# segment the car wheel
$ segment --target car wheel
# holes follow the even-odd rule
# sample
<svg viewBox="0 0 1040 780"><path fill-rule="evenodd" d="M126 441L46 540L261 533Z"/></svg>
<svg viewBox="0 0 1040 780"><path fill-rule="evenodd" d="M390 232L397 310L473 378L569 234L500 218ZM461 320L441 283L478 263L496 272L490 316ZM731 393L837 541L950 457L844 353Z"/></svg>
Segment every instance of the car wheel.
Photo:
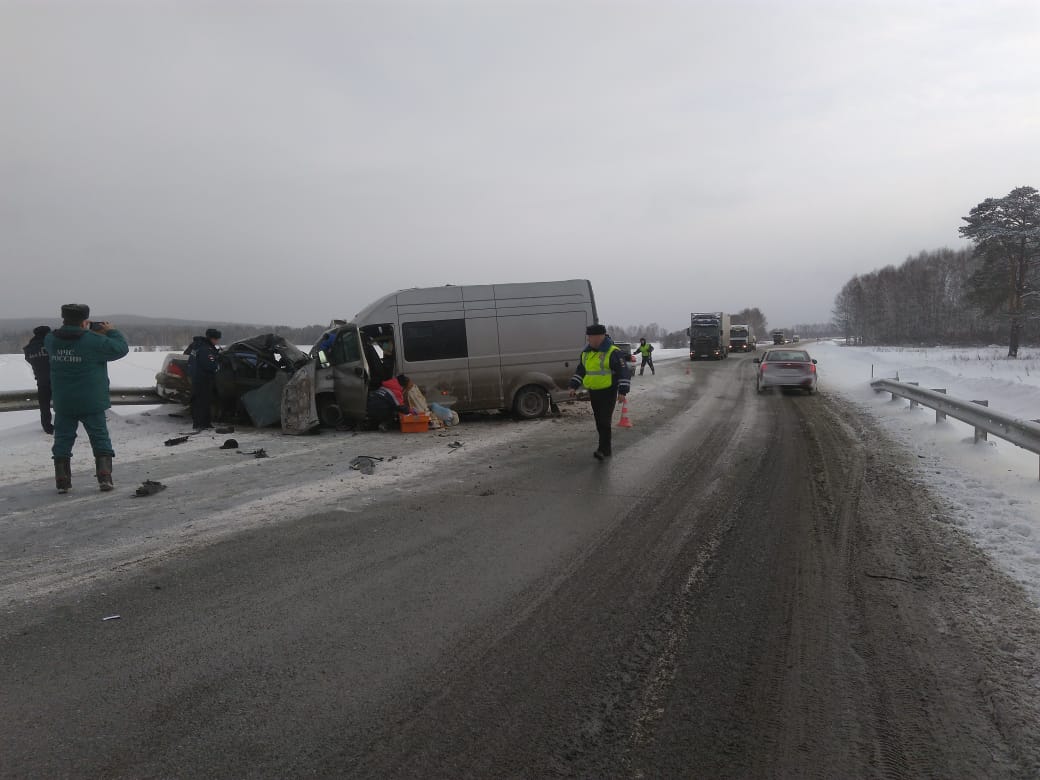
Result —
<svg viewBox="0 0 1040 780"><path fill-rule="evenodd" d="M342 410L335 400L334 396L330 394L322 394L317 399L317 408L319 420L322 425L328 427L333 428L342 424L344 420L344 416Z"/></svg>
<svg viewBox="0 0 1040 780"><path fill-rule="evenodd" d="M520 419L536 419L544 416L549 408L549 395L544 388L534 385L529 385L520 389L514 397L513 408L514 414Z"/></svg>

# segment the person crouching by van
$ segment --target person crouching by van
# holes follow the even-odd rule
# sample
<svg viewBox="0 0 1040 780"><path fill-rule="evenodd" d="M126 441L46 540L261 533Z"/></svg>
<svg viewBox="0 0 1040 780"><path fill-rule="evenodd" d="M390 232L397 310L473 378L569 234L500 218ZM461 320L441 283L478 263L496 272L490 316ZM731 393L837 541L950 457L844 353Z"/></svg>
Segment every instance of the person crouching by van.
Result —
<svg viewBox="0 0 1040 780"><path fill-rule="evenodd" d="M619 349L606 334L604 325L596 324L587 327L588 344L580 355L577 368L569 383L571 398L575 397L580 386L588 390L600 443L592 455L599 460L612 456L611 437L612 417L617 400L624 401L630 389L630 377L628 368Z"/></svg>
<svg viewBox="0 0 1040 780"><path fill-rule="evenodd" d="M422 391L412 380L402 373L395 378L404 390L404 403L412 414L419 413L426 413L430 419L429 428L434 429L442 429L445 425L444 420L434 412Z"/></svg>
<svg viewBox="0 0 1040 780"><path fill-rule="evenodd" d="M112 471L113 448L107 425L105 412L111 405L107 363L124 357L130 351L125 337L107 322L89 323L89 307L83 304L66 304L61 307L62 327L46 335L45 345L50 360L54 410L54 439L52 450L57 491L66 494L71 487L71 458L78 427L82 423L88 435L95 458L96 476L101 491L113 490Z"/></svg>
<svg viewBox="0 0 1040 780"><path fill-rule="evenodd" d="M409 408L398 402L394 395L388 388L381 386L379 388L368 393L366 404L366 417L362 427L367 430L377 429L384 432L390 430L398 414L408 412Z"/></svg>

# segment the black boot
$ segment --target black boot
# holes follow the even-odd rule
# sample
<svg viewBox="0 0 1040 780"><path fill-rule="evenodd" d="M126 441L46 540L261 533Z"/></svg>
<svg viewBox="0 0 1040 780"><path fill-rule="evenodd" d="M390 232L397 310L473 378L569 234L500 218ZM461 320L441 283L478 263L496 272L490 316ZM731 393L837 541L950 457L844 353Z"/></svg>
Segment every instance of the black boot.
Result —
<svg viewBox="0 0 1040 780"><path fill-rule="evenodd" d="M96 469L96 477L101 491L108 491L112 490L114 486L112 478L112 456L108 455L103 455L95 457Z"/></svg>
<svg viewBox="0 0 1040 780"><path fill-rule="evenodd" d="M67 493L71 487L71 469L70 458L66 457L54 457L55 478L57 491L62 494Z"/></svg>

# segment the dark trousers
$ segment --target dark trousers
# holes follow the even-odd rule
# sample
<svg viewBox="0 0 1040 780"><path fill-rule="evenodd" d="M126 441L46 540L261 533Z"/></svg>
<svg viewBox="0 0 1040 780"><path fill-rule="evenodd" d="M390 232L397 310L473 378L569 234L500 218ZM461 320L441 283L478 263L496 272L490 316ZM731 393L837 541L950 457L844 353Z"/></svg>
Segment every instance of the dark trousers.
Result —
<svg viewBox="0 0 1040 780"><path fill-rule="evenodd" d="M54 458L71 458L73 446L77 437L78 425L82 423L88 435L95 458L102 455L115 456L107 425L105 412L101 411L89 414L68 415L57 412L54 417L54 441L52 447L52 454Z"/></svg>
<svg viewBox="0 0 1040 780"><path fill-rule="evenodd" d="M52 397L52 390L50 382L37 384L38 392L38 400L42 427L45 432L52 433L54 429L53 426L51 405Z"/></svg>
<svg viewBox="0 0 1040 780"><path fill-rule="evenodd" d="M193 425L195 429L210 427L212 423L211 415L214 386L214 377L209 375L201 375L192 379L192 393L191 404Z"/></svg>
<svg viewBox="0 0 1040 780"><path fill-rule="evenodd" d="M612 418L616 404L618 391L615 387L604 390L588 390L596 425L599 441L598 451L606 455L611 455Z"/></svg>
<svg viewBox="0 0 1040 780"><path fill-rule="evenodd" d="M650 367L652 374L655 374L655 370L653 364L652 357L648 355L643 355L642 360L639 373L642 375L646 366Z"/></svg>

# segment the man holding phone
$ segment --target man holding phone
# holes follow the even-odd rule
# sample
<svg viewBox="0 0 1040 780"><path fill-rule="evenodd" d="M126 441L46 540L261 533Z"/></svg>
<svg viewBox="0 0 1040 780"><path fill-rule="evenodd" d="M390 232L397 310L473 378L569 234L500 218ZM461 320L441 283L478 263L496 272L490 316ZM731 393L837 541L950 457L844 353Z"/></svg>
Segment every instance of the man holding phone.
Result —
<svg viewBox="0 0 1040 780"><path fill-rule="evenodd" d="M125 337L107 322L89 322L89 306L82 304L66 304L61 307L62 327L46 335L45 344L50 360L54 413L54 441L52 449L55 471L56 486L59 493L67 493L71 486L71 456L79 424L83 424L90 440L95 460L95 474L101 491L113 490L112 463L114 453L104 412L111 406L107 363L123 357L130 351Z"/></svg>

